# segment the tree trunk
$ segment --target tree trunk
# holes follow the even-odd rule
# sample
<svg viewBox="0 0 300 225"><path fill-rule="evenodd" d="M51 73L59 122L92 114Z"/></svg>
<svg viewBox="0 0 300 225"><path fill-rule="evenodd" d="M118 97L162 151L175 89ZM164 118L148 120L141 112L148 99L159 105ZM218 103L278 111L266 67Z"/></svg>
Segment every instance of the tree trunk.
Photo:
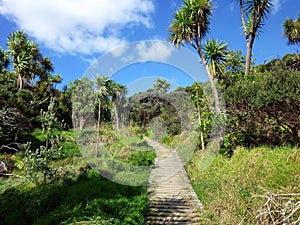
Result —
<svg viewBox="0 0 300 225"><path fill-rule="evenodd" d="M249 75L250 71L251 62L252 52L252 47L253 43L252 38L251 36L250 39L247 43L247 53L246 57L245 72L245 76Z"/></svg>
<svg viewBox="0 0 300 225"><path fill-rule="evenodd" d="M218 93L214 80L214 78L209 68L206 60L203 56L201 52L198 52L203 63L207 72L212 89L214 100L214 104L216 113L219 114L221 113L220 106L219 96Z"/></svg>
<svg viewBox="0 0 300 225"><path fill-rule="evenodd" d="M79 129L82 130L83 130L83 129L85 126L86 119L85 118L83 115L80 115L79 118Z"/></svg>
<svg viewBox="0 0 300 225"><path fill-rule="evenodd" d="M75 119L75 114L72 109L72 116L71 114L73 127L75 129L77 128L76 117Z"/></svg>
<svg viewBox="0 0 300 225"><path fill-rule="evenodd" d="M23 86L23 81L22 77L20 73L18 73L17 84L18 87L19 85L19 90L22 90Z"/></svg>
<svg viewBox="0 0 300 225"><path fill-rule="evenodd" d="M98 155L98 148L100 141L100 129L101 113L101 101L99 98L98 109L98 114L97 129L97 133L96 148L95 156L97 159Z"/></svg>
<svg viewBox="0 0 300 225"><path fill-rule="evenodd" d="M198 118L199 126L201 127L202 124L201 119L201 114L199 104L197 107ZM202 130L200 130L200 133L201 145L203 151L205 148L203 134Z"/></svg>
<svg viewBox="0 0 300 225"><path fill-rule="evenodd" d="M118 111L117 107L115 103L113 103L115 110L115 118L116 126L116 130L119 131L119 118Z"/></svg>

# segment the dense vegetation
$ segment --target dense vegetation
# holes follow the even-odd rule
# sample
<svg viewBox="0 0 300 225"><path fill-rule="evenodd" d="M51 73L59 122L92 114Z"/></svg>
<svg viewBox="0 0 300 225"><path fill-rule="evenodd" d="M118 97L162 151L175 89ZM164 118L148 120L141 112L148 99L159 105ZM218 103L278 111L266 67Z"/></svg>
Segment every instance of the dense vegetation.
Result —
<svg viewBox="0 0 300 225"><path fill-rule="evenodd" d="M230 158L218 155L211 165L204 172L201 168L201 153L198 152L188 165L187 170L190 175L195 190L199 198L204 205L204 209L202 212L202 224L277 224L298 224L300 213L297 209L299 204L300 180L299 174L300 152L298 148L284 147L279 148L259 147L250 150L243 147L239 147L235 149L234 157Z"/></svg>
<svg viewBox="0 0 300 225"><path fill-rule="evenodd" d="M81 222L92 224L142 224L147 210L147 194L145 186L133 187L115 183L103 177L84 160L75 140L74 128L81 130L85 132L84 128L90 129L86 112L92 109L95 124L99 123L97 139L106 145L107 152L115 159L134 166L148 166L153 164L155 156L154 150L133 131L125 129L121 132L132 134L127 137L121 133L115 134L109 122L120 123L110 112L115 109L114 100L119 96L124 96L126 90L123 86L103 76L95 75L95 82L84 78L76 80L61 90L56 89L55 85L61 81L60 76L51 74L53 66L49 58L43 56L34 42L28 39L27 35L21 31L17 31L8 38L8 47L7 51L1 50L1 78L0 143L0 175L0 203L0 217L1 223L8 224L74 224ZM97 87L86 94L94 97L92 105L82 105L78 95L73 95L78 89L93 86ZM143 179L147 180L150 171L145 172Z"/></svg>
<svg viewBox="0 0 300 225"><path fill-rule="evenodd" d="M63 180L52 185L45 185L33 186L28 184L24 186L24 183L16 179L1 185L0 200L0 215L1 223L6 224L76 224L84 223L89 224L144 224L144 216L147 211L147 196L145 187L134 187L121 185L108 180L104 178L95 171L91 170L90 171L71 176L65 176ZM15 187L11 187L11 183L14 183Z"/></svg>
<svg viewBox="0 0 300 225"><path fill-rule="evenodd" d="M183 5L176 13L170 27L170 40L177 46L188 44L196 50L206 68L209 78L215 103L215 112L221 115L218 93L215 86L215 78L219 77L219 84L222 91L226 106L226 128L220 152L214 160L215 153L207 146L206 150L195 153L187 167L187 170L199 198L205 205L202 224L296 224L300 223L299 166L300 120L299 75L299 54L288 54L281 59L276 59L263 65L254 66L251 59L254 40L262 29L267 16L273 9L272 1L265 0L259 1L238 1L240 8L243 32L245 36L247 51L246 57L241 56L241 51L227 50L227 44L221 41L209 40L203 44L203 39L209 30L211 11L212 5L210 1L185 0ZM299 44L299 18L294 21L287 18L283 25L284 35L290 44ZM213 121L212 116L204 118L200 111L198 115L200 130L200 140L205 140L202 132L207 133L211 127L205 132L202 124L212 124L205 121ZM164 143L175 146L177 137ZM266 145L272 148L260 148L252 149L252 147ZM296 147L274 148L283 145ZM237 146L245 146L249 149L242 148ZM218 137L214 140L219 141Z"/></svg>
<svg viewBox="0 0 300 225"><path fill-rule="evenodd" d="M127 97L127 87L97 73L93 79L83 78L75 80L60 90L55 86L63 81L59 74L53 74L54 66L50 59L41 53L37 44L29 39L23 31L17 31L8 36L7 49L0 49L0 222L6 224L143 224L147 209L147 195L145 186L132 187L112 182L111 180L123 181L148 180L150 169L134 177L129 173L132 167L148 167L154 164L155 153L142 137L149 136L177 149L184 162L192 158L187 165L187 170L200 200L204 203L203 224L252 224L256 223L269 224L276 220L288 223L299 223L299 182L300 106L300 54L289 54L261 65L254 65L252 58L252 46L268 15L272 10L272 1L239 1L242 22L247 48L247 55L243 56L241 51L228 49L228 44L222 41L212 40L204 41L209 28L213 5L209 0L186 0L176 13L170 27L170 41L177 46L190 45L198 54L209 76L209 82L197 83L171 91L169 82L159 78L150 89ZM299 44L299 19L288 19L283 23L284 33L290 44ZM211 140L217 140L218 154L214 161L203 171L203 161ZM271 197L277 200L272 202L272 213L264 208L264 203ZM274 209L284 210L286 220ZM116 161L124 163L116 166ZM288 197L287 202L280 197ZM225 105L220 104L223 97Z"/></svg>

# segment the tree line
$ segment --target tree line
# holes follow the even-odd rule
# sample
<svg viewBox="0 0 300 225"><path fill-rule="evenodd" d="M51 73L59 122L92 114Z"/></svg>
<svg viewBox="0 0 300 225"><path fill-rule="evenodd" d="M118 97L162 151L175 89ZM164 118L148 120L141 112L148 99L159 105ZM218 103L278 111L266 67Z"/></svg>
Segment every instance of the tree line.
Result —
<svg viewBox="0 0 300 225"><path fill-rule="evenodd" d="M183 0L183 4L176 12L169 28L170 33L169 40L177 47L188 45L192 47L198 54L207 72L214 99L215 113L222 114L220 106L220 97L216 86L218 82L226 100L227 113L227 132L222 146L229 149L239 144L250 146L264 144L272 145L288 143L299 144L299 98L297 94L299 90L299 55L286 55L280 60L275 60L266 64L255 67L252 59L254 42L257 36L262 30L268 15L274 8L273 2L269 0L255 0L247 1L241 0L237 1L240 11L243 31L247 49L246 57L242 56L240 51L229 50L226 42L214 40L204 40L210 29L210 22L214 5L211 0ZM300 13L295 21L288 17L283 23L283 36L288 39L288 44L299 44Z"/></svg>
<svg viewBox="0 0 300 225"><path fill-rule="evenodd" d="M162 139L179 135L182 130L179 116L171 102L165 99L176 99L178 91L183 91L188 94L196 110L195 115L191 115L197 122L199 138L199 148L203 149L208 140L212 127L212 119L216 113L226 116L226 130L222 144L224 153L230 155L237 145L251 146L266 145L299 144L300 135L299 112L300 107L299 92L299 78L300 59L299 54L288 54L280 59L275 59L265 64L254 66L252 58L252 46L257 35L262 29L267 16L272 10L272 2L267 0L237 1L240 7L242 22L247 48L247 53L244 57L241 51L228 49L228 44L222 41L214 40L203 41L210 28L210 22L212 15L213 3L208 0L184 0L181 8L177 10L169 28L170 33L169 40L178 47L188 45L195 49L206 69L209 79L209 83L196 83L188 87L182 87L170 92L170 85L164 79L158 79L152 89L127 97L126 87L102 75L95 75L94 79L83 78L75 80L60 90L55 86L63 81L59 74L53 74L54 66L50 58L43 55L38 45L34 42L22 31L17 31L11 34L8 38L6 50L0 48L0 149L2 154L7 153L14 155L23 150L21 145L34 140L32 133L36 128L44 130L48 127L50 133L44 133L46 137L43 150L48 150L57 144L53 142L50 130L68 129L77 128L82 129L92 120L97 129L97 141L99 141L103 123L113 123L116 130L121 130L123 125L132 126L138 134L146 134L157 125L162 124L152 119L157 118L163 121L164 127L155 130L165 131L158 134ZM296 20L286 19L283 24L283 33L289 44L299 44L299 15ZM211 86L212 93L214 98L214 110L210 109L207 99L207 86ZM220 106L219 94L217 86L219 86L225 100L227 111L222 113ZM45 122L46 116L50 117L51 124ZM81 104L90 98L94 99L85 104ZM76 91L83 95L76 95Z"/></svg>

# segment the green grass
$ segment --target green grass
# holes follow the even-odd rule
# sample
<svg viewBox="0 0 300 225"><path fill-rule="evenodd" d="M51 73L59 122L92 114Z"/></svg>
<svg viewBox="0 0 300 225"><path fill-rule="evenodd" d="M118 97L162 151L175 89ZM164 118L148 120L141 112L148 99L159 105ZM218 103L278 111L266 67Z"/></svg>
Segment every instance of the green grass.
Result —
<svg viewBox="0 0 300 225"><path fill-rule="evenodd" d="M75 222L85 221L85 224L144 224L144 216L147 210L147 196L145 187L133 187L121 185L108 180L102 177L91 169L88 173L84 173L76 176L66 177L61 181L51 185L45 185L35 186L28 184L22 183L15 187L6 189L0 193L0 218L1 224L11 225L16 224L20 225L31 224L41 225L64 224L80 224ZM7 182L2 180L0 182Z"/></svg>
<svg viewBox="0 0 300 225"><path fill-rule="evenodd" d="M45 183L41 182L35 184L21 177L15 176L8 178L0 178L0 224L4 224L8 225L12 224L25 225L30 224L43 225L62 224L60 225L73 224L135 224L140 225L145 223L145 215L147 211L147 186L129 186L116 183L103 177L94 169L86 169L87 163L82 157L77 145L75 144L72 131L64 132L65 140L61 143L65 152L64 157L60 160L53 162L53 166L61 168L58 179L51 183ZM120 159L125 165L140 166L148 166L153 164L155 156L153 149L144 141L136 137L129 137L125 135L118 135L107 129L102 136L107 142L107 149L112 154L115 159ZM36 143L43 142L40 130L36 130L32 135L32 140L37 140ZM123 173L117 175L125 179L142 179ZM146 170L145 174L141 174L144 180L148 178L150 170ZM24 172L16 170L13 173L23 176Z"/></svg>
<svg viewBox="0 0 300 225"><path fill-rule="evenodd" d="M104 152L100 157L95 159L95 165L99 165L101 173L115 181L123 184L136 185L146 185L148 181L152 167L151 167L154 163L155 156L155 152L152 147L148 145L146 141L139 139L138 137L119 134L115 142L105 144L105 147L100 150Z"/></svg>
<svg viewBox="0 0 300 225"><path fill-rule="evenodd" d="M115 156L113 157L120 159L124 162L128 163L135 166L150 166L154 164L155 154L155 152L151 146L149 146L145 140L142 140L137 137L133 136L129 136L119 135L118 137L118 141L112 144L108 144L107 147L108 147L110 152Z"/></svg>
<svg viewBox="0 0 300 225"><path fill-rule="evenodd" d="M187 171L190 177L195 190L200 200L204 205L202 224L260 224L256 217L258 211L262 208L267 199L253 196L265 194L267 190L277 193L300 193L300 150L296 148L285 147L272 149L264 147L249 150L242 148L237 148L232 158L228 158L221 155L217 155L213 162L210 164L206 170L202 170L201 161L201 153L197 152L187 166Z"/></svg>

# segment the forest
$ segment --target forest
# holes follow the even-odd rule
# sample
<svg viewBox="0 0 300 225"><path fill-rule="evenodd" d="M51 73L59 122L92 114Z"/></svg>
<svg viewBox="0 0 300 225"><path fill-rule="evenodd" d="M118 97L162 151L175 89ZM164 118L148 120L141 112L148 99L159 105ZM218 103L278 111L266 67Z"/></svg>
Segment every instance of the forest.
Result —
<svg viewBox="0 0 300 225"><path fill-rule="evenodd" d="M243 55L241 50L229 49L227 43L219 40L205 40L212 15L212 5L210 0L184 0L182 7L177 10L169 28L169 42L178 47L189 47L195 51L206 70L209 80L171 90L171 84L162 77L156 80L152 88L129 96L126 85L116 82L107 75L98 74L92 79L85 77L73 81L61 88L56 88L64 79L58 74L54 74L54 66L49 57L43 55L39 46L21 29L7 36L7 44L0 49L0 224L144 224L147 213L147 188L145 184L151 171L147 169L139 172L134 178L129 172L132 166L151 168L155 160L155 152L143 138L149 137L178 150L180 156L187 161L186 169L198 197L205 206L203 213L203 224L300 224L300 178L299 174L300 152L300 53L290 53L257 66L253 60L252 46L272 7L271 1L239 1L247 54ZM289 45L299 46L300 40L300 16L283 21L283 34ZM218 150L215 160L203 171L201 161L211 140L218 140ZM192 137L196 140L191 158L186 159L186 149ZM215 132L217 122L225 128ZM184 103L182 92L191 102ZM182 118L181 109L189 116ZM180 111L174 102L181 102ZM109 156L103 156L103 147ZM191 124L193 128L187 128L184 124ZM100 174L96 164L101 164ZM222 98L226 106L220 105Z"/></svg>

